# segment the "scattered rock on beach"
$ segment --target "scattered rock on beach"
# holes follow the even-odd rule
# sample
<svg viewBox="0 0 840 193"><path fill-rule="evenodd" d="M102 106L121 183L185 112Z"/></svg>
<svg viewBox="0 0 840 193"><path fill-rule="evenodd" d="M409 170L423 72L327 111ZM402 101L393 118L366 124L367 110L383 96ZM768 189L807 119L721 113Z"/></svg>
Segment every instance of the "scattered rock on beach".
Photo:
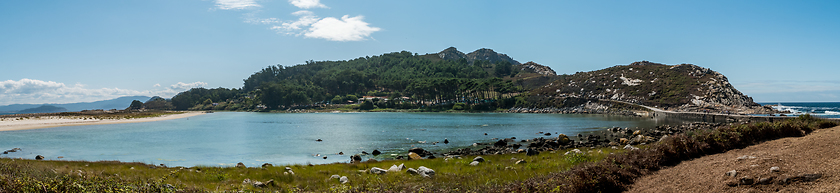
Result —
<svg viewBox="0 0 840 193"><path fill-rule="evenodd" d="M382 153L378 150L373 150L371 154L375 156L379 155Z"/></svg>
<svg viewBox="0 0 840 193"><path fill-rule="evenodd" d="M485 160L483 157L479 156L478 156L474 158L473 161L480 162L484 162Z"/></svg>
<svg viewBox="0 0 840 193"><path fill-rule="evenodd" d="M419 174L417 170L413 168L408 168L406 172L407 173L412 175L416 175Z"/></svg>
<svg viewBox="0 0 840 193"><path fill-rule="evenodd" d="M628 144L622 149L629 150L638 150L640 149L629 144Z"/></svg>
<svg viewBox="0 0 840 193"><path fill-rule="evenodd" d="M239 168L244 168L247 167L243 164L245 163L240 162L236 164L236 167Z"/></svg>
<svg viewBox="0 0 840 193"><path fill-rule="evenodd" d="M272 167L273 167L273 165L269 163L264 163L264 165L263 163L261 167L263 168Z"/></svg>
<svg viewBox="0 0 840 193"><path fill-rule="evenodd" d="M351 162L357 163L362 161L361 155L357 154L352 156L351 157Z"/></svg>
<svg viewBox="0 0 840 193"><path fill-rule="evenodd" d="M527 156L531 156L538 155L540 152L539 151L531 148L529 148L526 150L526 154Z"/></svg>
<svg viewBox="0 0 840 193"><path fill-rule="evenodd" d="M742 177L739 181L741 185L752 185L754 183L754 179L748 176L743 176L745 177Z"/></svg>
<svg viewBox="0 0 840 193"><path fill-rule="evenodd" d="M760 178L758 182L758 184L768 184L772 183L772 179L774 178L770 177L766 177L764 178Z"/></svg>
<svg viewBox="0 0 840 193"><path fill-rule="evenodd" d="M375 174L383 174L387 173L387 170L385 170L381 168L376 167L372 167L369 171L370 173Z"/></svg>
<svg viewBox="0 0 840 193"><path fill-rule="evenodd" d="M396 165L392 165L388 170L388 172L398 172L405 168L404 164L400 164L399 166Z"/></svg>
<svg viewBox="0 0 840 193"><path fill-rule="evenodd" d="M730 170L732 171L727 171L725 174L726 176L735 177L737 176L737 171L735 170Z"/></svg>
<svg viewBox="0 0 840 193"><path fill-rule="evenodd" d="M771 167L770 170L772 172L779 172L780 170L780 168L775 166L773 167Z"/></svg>
<svg viewBox="0 0 840 193"><path fill-rule="evenodd" d="M449 143L448 139L444 138L446 139L442 142L445 144L448 144Z"/></svg>
<svg viewBox="0 0 840 193"><path fill-rule="evenodd" d="M43 160L45 157L41 155L38 155L34 158L37 160Z"/></svg>

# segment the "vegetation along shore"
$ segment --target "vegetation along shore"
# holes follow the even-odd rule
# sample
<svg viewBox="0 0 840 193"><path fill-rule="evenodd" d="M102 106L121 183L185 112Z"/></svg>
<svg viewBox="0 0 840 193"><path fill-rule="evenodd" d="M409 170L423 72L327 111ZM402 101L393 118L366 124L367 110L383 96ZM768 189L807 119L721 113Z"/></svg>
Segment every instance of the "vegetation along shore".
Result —
<svg viewBox="0 0 840 193"><path fill-rule="evenodd" d="M787 137L802 137L816 130L837 126L837 122L805 116L794 119L771 123L767 122L721 125L714 128L692 129L667 135L651 143L598 148L589 147L572 149L561 146L554 150L545 149L541 152L516 152L482 155L469 154L457 155L448 154L438 158L420 158L409 155L407 160L360 161L320 165L299 165L277 166L265 164L259 166L215 167L196 166L191 168L158 166L139 163L64 161L49 161L10 159L6 158L0 159L0 189L10 192L206 192L229 191L336 192L474 192L613 192L625 190L638 178L689 159L746 147L766 141ZM608 132L623 132L612 128ZM800 183L798 180L785 183Z"/></svg>

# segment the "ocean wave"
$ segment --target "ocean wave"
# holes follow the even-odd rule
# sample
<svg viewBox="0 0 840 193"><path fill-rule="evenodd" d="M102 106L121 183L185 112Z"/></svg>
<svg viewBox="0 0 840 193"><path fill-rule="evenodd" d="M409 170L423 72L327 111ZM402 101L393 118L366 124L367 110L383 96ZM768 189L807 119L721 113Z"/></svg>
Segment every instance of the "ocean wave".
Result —
<svg viewBox="0 0 840 193"><path fill-rule="evenodd" d="M827 115L840 115L840 112L830 111L825 111L824 114Z"/></svg>

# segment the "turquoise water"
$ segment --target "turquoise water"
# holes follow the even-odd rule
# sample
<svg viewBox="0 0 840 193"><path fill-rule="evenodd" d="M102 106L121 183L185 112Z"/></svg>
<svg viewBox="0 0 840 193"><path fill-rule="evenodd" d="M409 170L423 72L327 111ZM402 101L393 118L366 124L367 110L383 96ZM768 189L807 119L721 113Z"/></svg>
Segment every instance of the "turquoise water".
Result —
<svg viewBox="0 0 840 193"><path fill-rule="evenodd" d="M382 151L384 155L363 157L381 159L391 154L404 153L413 146L435 151L464 147L476 142L491 142L493 138L516 137L520 139L543 137L539 132L556 132L572 135L613 127L646 127L675 122L656 119L601 115L525 114L493 113L311 113L289 114L232 112L219 112L180 119L152 122L104 125L73 126L30 130L0 132L0 151L15 148L22 148L22 151L0 156L5 157L33 159L37 155L42 155L51 160L58 160L57 156L63 156L62 160L117 160L127 162L140 162L173 166L232 166L241 161L251 167L267 163L278 165L289 164L348 162L349 156L364 151L371 152L375 149ZM449 138L450 144L431 144L436 141L442 142L445 138Z"/></svg>

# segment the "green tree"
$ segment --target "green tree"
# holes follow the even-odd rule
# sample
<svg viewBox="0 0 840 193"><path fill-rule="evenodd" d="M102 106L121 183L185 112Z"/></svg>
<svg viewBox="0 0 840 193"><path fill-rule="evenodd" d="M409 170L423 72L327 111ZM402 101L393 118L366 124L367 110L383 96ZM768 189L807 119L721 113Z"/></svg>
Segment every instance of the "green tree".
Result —
<svg viewBox="0 0 840 193"><path fill-rule="evenodd" d="M342 102L342 97L340 95L336 95L331 99L330 104L343 104L344 102L343 100Z"/></svg>
<svg viewBox="0 0 840 193"><path fill-rule="evenodd" d="M365 100L359 107L360 110L370 110L375 108L374 104L375 103L370 100Z"/></svg>

